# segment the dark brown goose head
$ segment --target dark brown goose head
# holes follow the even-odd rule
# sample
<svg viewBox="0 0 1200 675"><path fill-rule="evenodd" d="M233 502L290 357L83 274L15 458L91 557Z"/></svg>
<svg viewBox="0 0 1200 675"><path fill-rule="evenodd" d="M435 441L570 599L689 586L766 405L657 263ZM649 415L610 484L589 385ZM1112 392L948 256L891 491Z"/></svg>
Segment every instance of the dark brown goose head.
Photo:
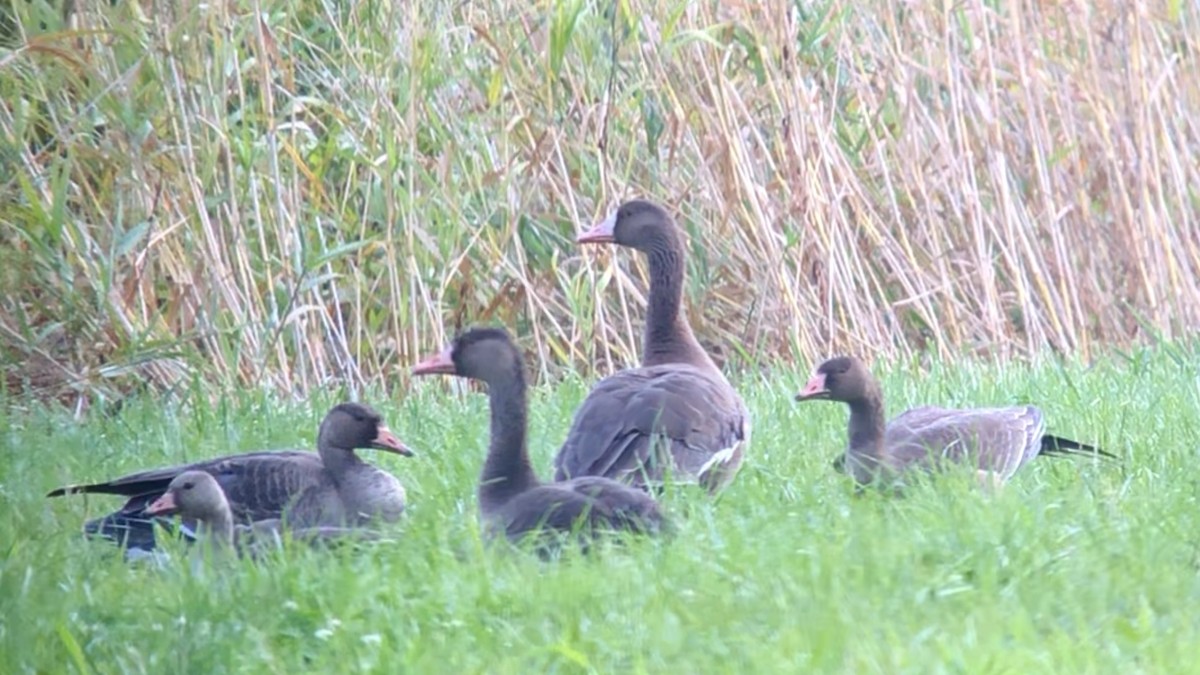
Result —
<svg viewBox="0 0 1200 675"><path fill-rule="evenodd" d="M820 400L828 400L853 403L872 397L878 397L879 391L874 379L861 361L854 357L838 357L822 362L806 385L795 397L797 401Z"/></svg>
<svg viewBox="0 0 1200 675"><path fill-rule="evenodd" d="M178 514L201 521L210 521L215 519L231 517L228 502L224 493L215 478L207 472L198 470L190 470L180 474L171 481L165 493L147 507L145 512L150 515L159 516Z"/></svg>
<svg viewBox="0 0 1200 675"><path fill-rule="evenodd" d="M682 299L685 268L685 248L679 228L664 208L646 200L632 200L624 203L601 222L577 237L578 243L613 243L640 251L647 256L650 284L646 324L643 340L643 367L680 362L717 371L715 364L696 339L684 312Z"/></svg>
<svg viewBox="0 0 1200 675"><path fill-rule="evenodd" d="M406 456L413 456L413 451L396 437L387 427L378 413L365 404L351 402L337 405L326 416L321 425L318 436L318 448L333 448L349 451L357 449L377 449Z"/></svg>
<svg viewBox="0 0 1200 675"><path fill-rule="evenodd" d="M849 467L858 482L870 482L883 457L883 441L885 430L885 417L881 390L877 381L862 361L854 357L843 356L830 359L820 364L804 388L795 397L796 401L828 400L846 403L850 410L847 453L852 461ZM844 458L840 464L835 460L835 468L842 472L847 466Z"/></svg>
<svg viewBox="0 0 1200 675"><path fill-rule="evenodd" d="M476 328L467 331L441 352L422 361L413 368L413 375L448 374L482 381L487 384L491 419L489 452L481 475L479 490L480 507L486 517L495 514L517 495L537 487L540 483L531 466L526 445L527 411L527 392L520 353L505 330L489 328Z"/></svg>
<svg viewBox="0 0 1200 675"><path fill-rule="evenodd" d="M492 385L516 377L523 378L523 370L519 354L507 333L503 329L483 328L474 328L462 334L441 352L424 360L413 368L413 375L449 374L482 381Z"/></svg>
<svg viewBox="0 0 1200 675"><path fill-rule="evenodd" d="M677 226L667 212L661 207L651 202L643 200L632 200L622 204L619 208L609 214L604 220L578 236L577 243L614 243L647 253L662 249L674 250L683 248Z"/></svg>

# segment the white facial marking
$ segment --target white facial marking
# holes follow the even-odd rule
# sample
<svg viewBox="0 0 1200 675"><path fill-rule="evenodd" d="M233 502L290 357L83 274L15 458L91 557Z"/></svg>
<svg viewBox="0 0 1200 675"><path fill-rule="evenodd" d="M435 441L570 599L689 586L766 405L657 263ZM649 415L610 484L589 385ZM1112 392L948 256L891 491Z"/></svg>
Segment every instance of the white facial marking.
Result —
<svg viewBox="0 0 1200 675"><path fill-rule="evenodd" d="M609 232L613 232L615 228L615 224L618 216L618 210L614 208L607 216L601 224L600 224L604 231Z"/></svg>

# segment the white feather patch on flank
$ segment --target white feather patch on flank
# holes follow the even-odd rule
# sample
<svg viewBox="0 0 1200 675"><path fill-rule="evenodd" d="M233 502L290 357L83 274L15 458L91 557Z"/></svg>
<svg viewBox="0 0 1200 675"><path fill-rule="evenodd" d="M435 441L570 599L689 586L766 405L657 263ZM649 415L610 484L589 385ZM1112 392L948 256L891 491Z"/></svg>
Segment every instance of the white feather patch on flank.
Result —
<svg viewBox="0 0 1200 675"><path fill-rule="evenodd" d="M699 475L703 475L710 471L716 465L724 465L733 459L741 443L721 450L717 452L707 461L702 465L699 471Z"/></svg>
<svg viewBox="0 0 1200 675"><path fill-rule="evenodd" d="M977 470L976 477L978 484L983 488L990 491L997 491L1004 487L1005 481L1004 476L999 472L984 470Z"/></svg>
<svg viewBox="0 0 1200 675"><path fill-rule="evenodd" d="M716 452L709 460L704 463L697 474L698 482L711 493L715 494L721 491L730 484L740 470L741 466L740 458L743 454L747 443L744 439L731 446Z"/></svg>

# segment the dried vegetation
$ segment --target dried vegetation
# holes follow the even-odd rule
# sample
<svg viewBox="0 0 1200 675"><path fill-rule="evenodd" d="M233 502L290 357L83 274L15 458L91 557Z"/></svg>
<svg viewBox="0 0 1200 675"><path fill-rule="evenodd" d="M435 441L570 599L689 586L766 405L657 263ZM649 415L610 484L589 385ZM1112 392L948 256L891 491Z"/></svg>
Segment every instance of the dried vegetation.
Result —
<svg viewBox="0 0 1200 675"><path fill-rule="evenodd" d="M738 368L783 359L806 362L842 349L863 354L966 353L1010 359L1049 349L1088 355L1099 346L1187 336L1200 322L1200 10L1185 2L737 2L345 3L269 0L263 3L89 3L65 20L44 4L14 3L0 58L0 336L8 387L77 405L145 386L160 393L200 381L220 387L262 386L296 393L331 384L403 383L405 366L468 323L512 326L544 375L564 365L605 370L636 359L646 286L641 265L630 253L576 249L571 235L623 198L641 194L672 205L692 248L686 292L693 324L714 352Z"/></svg>

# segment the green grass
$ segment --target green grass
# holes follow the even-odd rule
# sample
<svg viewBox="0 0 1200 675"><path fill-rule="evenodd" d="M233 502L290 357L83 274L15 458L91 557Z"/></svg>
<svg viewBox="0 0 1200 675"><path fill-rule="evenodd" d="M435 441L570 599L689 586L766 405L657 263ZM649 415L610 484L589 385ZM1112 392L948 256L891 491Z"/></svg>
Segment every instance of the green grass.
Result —
<svg viewBox="0 0 1200 675"><path fill-rule="evenodd" d="M716 505L685 491L665 499L680 529L673 541L644 541L547 564L504 547L484 548L479 539L473 489L487 439L485 397L450 394L442 384L424 384L402 400L371 397L402 437L420 451L418 458L371 457L399 475L410 490L411 510L391 540L345 551L288 550L258 563L239 561L220 569L124 564L109 545L85 542L77 533L81 521L117 504L106 498L43 499L44 491L65 482L103 478L136 468L262 447L309 446L329 397L298 405L244 392L217 406L160 407L147 399L77 425L63 413L39 410L6 413L3 423L0 613L0 670L7 673L80 671L111 672L602 672L1174 672L1200 658L1200 514L1195 464L1200 443L1200 382L1195 358L1166 348L1091 365L879 367L893 412L918 403L984 405L1033 400L1044 406L1053 432L1100 444L1125 458L1120 465L1060 460L1037 460L996 496L982 493L954 475L923 485L902 501L855 495L828 463L844 442L845 411L839 404L791 402L805 375L799 371L741 383L755 417L754 451L739 479ZM543 474L587 383L572 381L534 394L530 445Z"/></svg>

